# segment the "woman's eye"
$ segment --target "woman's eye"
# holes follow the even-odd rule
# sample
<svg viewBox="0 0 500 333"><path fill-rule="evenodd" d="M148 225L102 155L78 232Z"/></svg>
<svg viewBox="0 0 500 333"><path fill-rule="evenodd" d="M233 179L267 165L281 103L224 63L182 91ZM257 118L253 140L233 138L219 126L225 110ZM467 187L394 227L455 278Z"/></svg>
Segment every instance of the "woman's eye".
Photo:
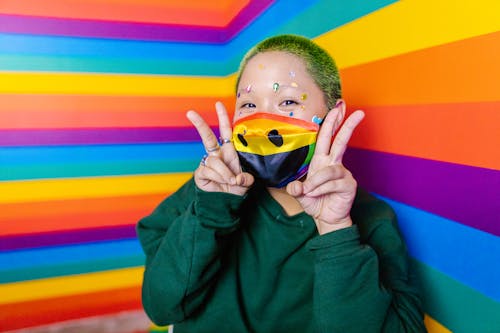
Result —
<svg viewBox="0 0 500 333"><path fill-rule="evenodd" d="M279 105L282 106L287 106L299 104L296 101L292 100L286 100L284 101Z"/></svg>
<svg viewBox="0 0 500 333"><path fill-rule="evenodd" d="M252 103L245 103L241 105L241 108L256 108L256 105Z"/></svg>

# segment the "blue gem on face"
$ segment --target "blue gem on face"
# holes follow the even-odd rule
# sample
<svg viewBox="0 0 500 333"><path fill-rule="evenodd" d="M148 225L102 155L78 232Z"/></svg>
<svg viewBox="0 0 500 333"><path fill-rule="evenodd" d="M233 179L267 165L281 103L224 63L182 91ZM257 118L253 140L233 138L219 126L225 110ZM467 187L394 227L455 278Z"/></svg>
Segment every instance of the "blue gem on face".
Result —
<svg viewBox="0 0 500 333"><path fill-rule="evenodd" d="M314 115L312 119L312 122L317 123L315 124L321 125L321 124L323 121L324 120L316 115Z"/></svg>

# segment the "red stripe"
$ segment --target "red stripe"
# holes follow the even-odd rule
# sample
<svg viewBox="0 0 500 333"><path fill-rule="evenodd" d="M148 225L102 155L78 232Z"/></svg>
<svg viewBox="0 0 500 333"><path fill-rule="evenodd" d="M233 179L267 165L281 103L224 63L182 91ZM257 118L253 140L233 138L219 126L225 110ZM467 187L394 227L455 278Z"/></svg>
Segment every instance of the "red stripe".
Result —
<svg viewBox="0 0 500 333"><path fill-rule="evenodd" d="M74 295L47 299L0 305L0 330L4 331L39 326L62 321L71 320L93 316L115 313L122 311L134 310L142 308L141 299L141 286L78 295Z"/></svg>

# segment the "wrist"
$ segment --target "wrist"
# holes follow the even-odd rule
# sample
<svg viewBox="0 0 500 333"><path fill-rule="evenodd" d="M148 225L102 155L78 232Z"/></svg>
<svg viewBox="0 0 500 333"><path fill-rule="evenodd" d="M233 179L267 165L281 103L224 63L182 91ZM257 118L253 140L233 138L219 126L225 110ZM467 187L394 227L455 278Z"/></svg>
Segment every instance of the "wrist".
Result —
<svg viewBox="0 0 500 333"><path fill-rule="evenodd" d="M315 219L316 224L318 231L319 234L322 235L332 232L351 227L353 224L352 220L350 216L334 221L329 221L327 222L319 219Z"/></svg>

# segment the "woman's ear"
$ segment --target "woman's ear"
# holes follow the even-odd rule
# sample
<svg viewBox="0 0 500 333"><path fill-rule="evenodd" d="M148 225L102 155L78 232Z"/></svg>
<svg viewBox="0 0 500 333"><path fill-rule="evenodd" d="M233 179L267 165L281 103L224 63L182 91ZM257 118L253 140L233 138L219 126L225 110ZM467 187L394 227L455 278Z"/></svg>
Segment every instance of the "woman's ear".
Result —
<svg viewBox="0 0 500 333"><path fill-rule="evenodd" d="M344 120L346 108L345 101L342 99L338 99L333 108L333 110L335 110L338 112L339 116L338 122L339 121L341 124Z"/></svg>
<svg viewBox="0 0 500 333"><path fill-rule="evenodd" d="M334 107L330 112L334 111L335 114L337 114L337 119L335 120L336 126L337 127L342 123L345 117L346 111L346 105L344 100L342 99L338 99Z"/></svg>

